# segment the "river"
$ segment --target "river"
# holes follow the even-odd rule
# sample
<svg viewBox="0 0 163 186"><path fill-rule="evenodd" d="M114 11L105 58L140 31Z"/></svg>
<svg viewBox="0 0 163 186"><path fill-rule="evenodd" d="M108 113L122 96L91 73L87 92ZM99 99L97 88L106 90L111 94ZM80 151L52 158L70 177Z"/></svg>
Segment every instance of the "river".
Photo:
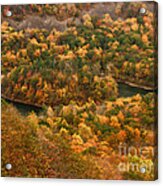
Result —
<svg viewBox="0 0 163 186"><path fill-rule="evenodd" d="M119 97L130 97L137 94L144 95L150 92L153 92L150 90L144 90L144 89L131 86L124 83L118 83L119 95Z"/></svg>
<svg viewBox="0 0 163 186"><path fill-rule="evenodd" d="M153 92L151 91L142 89L142 88L133 87L123 83L118 83L119 95L119 97L129 97L135 95L139 93L139 94L144 95L150 92ZM20 113L24 115L28 115L29 113L33 111L37 114L38 114L42 111L44 110L42 109L34 106L28 105L26 105L22 103L13 102L8 100L5 100L10 103L11 103L18 109Z"/></svg>

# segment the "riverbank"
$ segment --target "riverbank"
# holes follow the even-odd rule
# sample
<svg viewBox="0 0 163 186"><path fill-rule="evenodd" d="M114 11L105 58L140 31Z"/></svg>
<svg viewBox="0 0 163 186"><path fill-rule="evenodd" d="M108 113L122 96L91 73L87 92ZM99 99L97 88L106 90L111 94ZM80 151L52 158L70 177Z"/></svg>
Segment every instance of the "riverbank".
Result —
<svg viewBox="0 0 163 186"><path fill-rule="evenodd" d="M18 103L19 104L23 104L31 107L35 107L39 109L42 109L44 107L42 105L29 103L21 100L16 99L12 99L2 94L1 93L1 98L2 98L10 102Z"/></svg>
<svg viewBox="0 0 163 186"><path fill-rule="evenodd" d="M147 91L152 91L157 90L157 87L152 87L144 85L137 84L132 82L126 81L128 80L117 79L115 78L118 83L122 83L130 86L133 87L146 90Z"/></svg>

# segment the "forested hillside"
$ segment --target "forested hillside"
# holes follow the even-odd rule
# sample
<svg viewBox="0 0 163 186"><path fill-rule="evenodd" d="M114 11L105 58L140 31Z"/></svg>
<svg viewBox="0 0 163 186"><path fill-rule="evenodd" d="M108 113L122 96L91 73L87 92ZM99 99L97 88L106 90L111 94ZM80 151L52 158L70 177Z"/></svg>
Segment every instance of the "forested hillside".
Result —
<svg viewBox="0 0 163 186"><path fill-rule="evenodd" d="M156 179L157 165L156 159L157 143L157 117L157 43L157 17L156 3L122 3L76 4L36 5L2 6L2 22L1 26L2 34L2 74L1 78L2 94L2 117L2 176L31 177L76 178L107 179L123 179L152 180ZM119 81L151 92L144 95L136 94L131 97L121 97L118 87ZM23 116L8 100L42 108L40 113L32 112ZM14 168L9 171L5 169L5 164L10 162ZM147 8L145 14L138 13L141 7ZM12 17L6 17L6 11L12 11ZM142 167L146 167L146 173L139 172ZM121 148L128 150L122 153ZM130 168L134 165L136 169Z"/></svg>

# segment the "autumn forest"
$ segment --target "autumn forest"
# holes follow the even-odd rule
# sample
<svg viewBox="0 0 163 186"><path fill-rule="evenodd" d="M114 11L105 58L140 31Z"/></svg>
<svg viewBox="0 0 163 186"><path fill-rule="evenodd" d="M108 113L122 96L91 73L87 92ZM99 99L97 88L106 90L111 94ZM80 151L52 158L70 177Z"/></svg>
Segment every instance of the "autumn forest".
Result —
<svg viewBox="0 0 163 186"><path fill-rule="evenodd" d="M71 178L76 179L134 180L155 180L157 176L157 4L153 2L137 3L104 3L70 4L20 5L2 6L1 37L1 78L2 138L2 176L9 177ZM144 90L143 95L137 91L132 95L122 96L119 87L121 83L134 88ZM20 103L31 111L24 113L16 106ZM5 166L8 162L12 164L12 170L7 170ZM13 15L7 16L6 11L11 11ZM145 13L138 12L142 8L146 9ZM142 173L140 168L145 168L146 172ZM130 92L127 88L124 92Z"/></svg>

